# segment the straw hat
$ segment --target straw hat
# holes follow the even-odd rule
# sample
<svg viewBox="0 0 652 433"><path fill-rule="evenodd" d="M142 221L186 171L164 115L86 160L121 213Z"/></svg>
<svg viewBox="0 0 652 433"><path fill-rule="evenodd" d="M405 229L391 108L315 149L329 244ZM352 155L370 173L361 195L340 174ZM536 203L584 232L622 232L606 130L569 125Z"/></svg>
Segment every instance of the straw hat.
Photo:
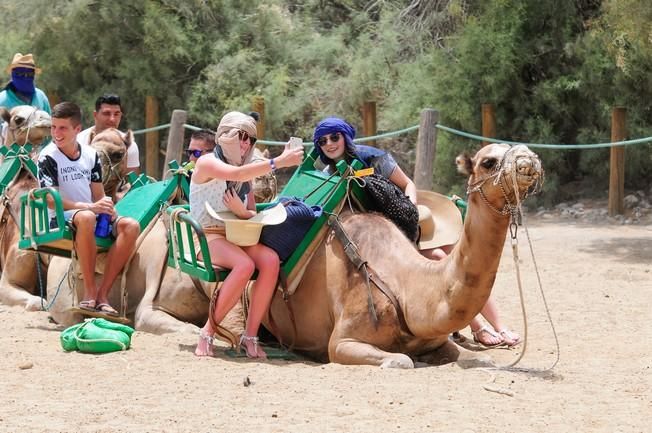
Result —
<svg viewBox="0 0 652 433"><path fill-rule="evenodd" d="M36 67L34 59L31 53L23 55L22 53L16 53L13 57L11 64L7 68L6 70L9 74L15 68L22 68L33 69L37 74L41 72L41 69Z"/></svg>
<svg viewBox="0 0 652 433"><path fill-rule="evenodd" d="M419 250L435 248L456 243L459 239L463 227L462 216L456 205L447 197L441 194L431 191L417 190L417 205L419 212L419 224L421 231L421 236L419 242Z"/></svg>
<svg viewBox="0 0 652 433"><path fill-rule="evenodd" d="M263 226L268 225L276 225L281 223L286 220L287 215L285 207L280 203L275 206L264 210L258 213L253 217L249 219L241 219L231 212L216 212L208 202L205 202L205 207L208 213L214 218L224 223L226 230L226 239L233 244L241 246L251 246L258 243Z"/></svg>

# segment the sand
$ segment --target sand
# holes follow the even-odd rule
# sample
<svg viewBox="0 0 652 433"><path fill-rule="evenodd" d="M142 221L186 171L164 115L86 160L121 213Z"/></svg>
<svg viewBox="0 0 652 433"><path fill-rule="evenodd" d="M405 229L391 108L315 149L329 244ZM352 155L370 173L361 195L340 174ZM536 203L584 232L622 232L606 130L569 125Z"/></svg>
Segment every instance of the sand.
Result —
<svg viewBox="0 0 652 433"><path fill-rule="evenodd" d="M18 308L0 306L0 432L121 432L125 431L324 432L636 432L650 431L652 416L652 319L649 301L652 297L652 225L590 225L549 218L528 223L548 310L542 300L524 229L517 235L527 321L527 344L510 350L501 348L484 351L499 365L514 361L525 348L524 356L517 366L526 371L463 369L456 365L399 370L282 360L259 362L226 356L221 349L213 359L198 359L192 355L197 336L189 334L154 335L136 332L129 351L102 355L63 352L59 343L60 328L49 322L47 312L30 313ZM524 329L511 246L507 241L494 291L505 321L522 334ZM559 342L559 352L548 317L550 313ZM463 333L470 338L468 327Z"/></svg>

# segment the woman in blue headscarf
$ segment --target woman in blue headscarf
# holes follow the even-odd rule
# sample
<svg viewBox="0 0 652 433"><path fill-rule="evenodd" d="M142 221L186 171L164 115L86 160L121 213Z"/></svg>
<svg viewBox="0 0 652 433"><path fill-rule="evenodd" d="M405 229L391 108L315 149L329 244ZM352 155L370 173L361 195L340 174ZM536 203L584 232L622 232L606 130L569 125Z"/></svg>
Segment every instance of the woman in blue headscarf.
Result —
<svg viewBox="0 0 652 433"><path fill-rule="evenodd" d="M318 123L313 134L313 142L321 161L329 166L329 170L334 171L336 163L343 160L350 164L354 159L360 160L366 168L374 168L374 173L384 176L405 192L412 202L416 205L417 197L417 190L415 184L403 171L398 165L391 154L380 149L364 145L357 145L352 142L356 133L355 128L342 119L335 117L328 117Z"/></svg>

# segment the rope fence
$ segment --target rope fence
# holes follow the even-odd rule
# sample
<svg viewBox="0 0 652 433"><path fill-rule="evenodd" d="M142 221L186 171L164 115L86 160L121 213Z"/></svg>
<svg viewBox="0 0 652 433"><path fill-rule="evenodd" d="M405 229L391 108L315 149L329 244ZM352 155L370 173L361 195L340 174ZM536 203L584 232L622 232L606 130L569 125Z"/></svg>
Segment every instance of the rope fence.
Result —
<svg viewBox="0 0 652 433"><path fill-rule="evenodd" d="M379 140L395 137L417 131L414 180L418 188L429 190L433 187L433 167L436 154L437 130L459 137L479 141L484 145L497 142L512 145L524 145L534 149L569 150L588 150L604 148L610 148L609 215L623 214L624 209L623 200L624 194L625 146L652 143L652 136L627 140L626 123L626 107L614 107L612 111L611 142L584 144L567 144L529 143L491 138L497 136L494 104L482 104L482 136L439 124L439 111L429 108L422 110L419 124L405 128L378 134L376 126L376 103L367 101L362 108L362 137L354 139L355 143L368 143L373 146ZM134 135L146 134L147 147L146 158L147 173L155 178L158 174L159 155L165 156L165 167L171 159L182 160L185 130L197 131L203 129L187 123L187 112L183 110L174 110L169 123L155 126L158 121L158 105L153 97L148 97L151 101L146 106L146 129L132 131ZM287 141L265 140L265 119L262 115L257 123L258 143L267 146L284 146ZM252 108L258 113L265 113L264 101L263 97L256 97L252 102ZM166 149L161 149L158 131L169 129ZM303 141L303 145L308 147L313 145L312 140ZM165 170L161 176L166 176Z"/></svg>
<svg viewBox="0 0 652 433"><path fill-rule="evenodd" d="M512 141L476 135L439 124L434 126L443 131L462 137L478 141L503 143L511 145L525 145L531 148L537 148L563 150L571 150L594 149L643 144L652 142L652 136L643 138L629 140L588 144L563 144L531 143ZM419 124L405 128L375 135L353 139L355 143L361 143L394 137L419 130ZM133 131L134 135L144 134L150 132L158 131L169 128L172 124L168 123L154 127ZM283 146L288 142L271 140L259 139L257 143L270 146ZM183 128L193 131L200 131L202 128L189 124L183 124ZM304 141L304 146L312 146L312 141Z"/></svg>

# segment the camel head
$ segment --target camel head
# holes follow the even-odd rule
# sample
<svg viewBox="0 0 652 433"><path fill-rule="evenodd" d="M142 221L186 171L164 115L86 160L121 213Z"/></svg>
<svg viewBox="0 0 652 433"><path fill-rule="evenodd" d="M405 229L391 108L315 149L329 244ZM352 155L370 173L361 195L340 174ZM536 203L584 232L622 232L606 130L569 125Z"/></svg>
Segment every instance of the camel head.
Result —
<svg viewBox="0 0 652 433"><path fill-rule="evenodd" d="M94 135L91 140L90 145L97 151L102 167L102 175L105 192L108 196L113 196L123 178L127 173L127 158L126 158L128 146L133 142L133 136L131 130L124 134L116 128L109 128Z"/></svg>
<svg viewBox="0 0 652 433"><path fill-rule="evenodd" d="M268 202L275 198L277 194L277 180L275 175L272 172L262 176L255 178L253 182L253 188L255 199L257 203ZM257 148L255 148L253 153L252 162L259 161L266 161L270 156L268 149L261 151Z"/></svg>
<svg viewBox="0 0 652 433"><path fill-rule="evenodd" d="M41 145L46 137L50 136L51 122L51 118L48 113L31 106L25 105L21 105L8 110L4 107L0 107L0 116L8 125L4 144L7 146L16 143L22 146L27 142L35 146Z"/></svg>
<svg viewBox="0 0 652 433"><path fill-rule="evenodd" d="M467 193L479 192L481 198L491 209L503 215L510 215L514 213L522 201L530 194L538 192L543 183L544 173L539 157L524 145L511 146L501 143L494 143L483 147L472 157L461 155L457 157L456 162L459 171L469 176Z"/></svg>

